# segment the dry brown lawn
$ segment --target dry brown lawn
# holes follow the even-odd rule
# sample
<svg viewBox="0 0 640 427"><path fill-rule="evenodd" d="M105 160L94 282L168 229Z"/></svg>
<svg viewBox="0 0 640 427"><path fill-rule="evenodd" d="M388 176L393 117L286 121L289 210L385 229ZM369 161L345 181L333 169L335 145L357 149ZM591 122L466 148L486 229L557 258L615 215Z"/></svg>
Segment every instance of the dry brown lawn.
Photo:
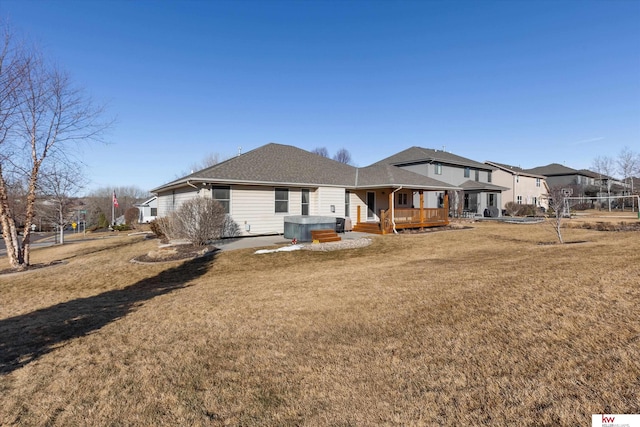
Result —
<svg viewBox="0 0 640 427"><path fill-rule="evenodd" d="M640 413L640 234L636 232L605 232L577 228L565 229L566 242L584 242L556 246L549 225L473 224L473 229L424 234L376 237L370 247L346 251L324 252L304 251L255 255L252 249L226 252L198 260L155 265L134 265L128 260L152 249L156 243L126 236L33 251L34 263L65 259L67 264L0 278L0 425L113 426L329 425L334 426L402 425L589 426L591 413Z"/></svg>

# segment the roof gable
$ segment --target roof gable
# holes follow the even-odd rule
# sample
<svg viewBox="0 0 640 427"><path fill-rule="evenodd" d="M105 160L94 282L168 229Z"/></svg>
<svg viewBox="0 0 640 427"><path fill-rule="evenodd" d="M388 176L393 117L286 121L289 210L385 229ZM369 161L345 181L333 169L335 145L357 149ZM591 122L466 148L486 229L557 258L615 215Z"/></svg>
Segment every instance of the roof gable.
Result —
<svg viewBox="0 0 640 427"><path fill-rule="evenodd" d="M402 165L439 162L445 164L468 167L485 170L491 170L495 169L494 167L445 151L414 146L373 164L390 164L398 166Z"/></svg>

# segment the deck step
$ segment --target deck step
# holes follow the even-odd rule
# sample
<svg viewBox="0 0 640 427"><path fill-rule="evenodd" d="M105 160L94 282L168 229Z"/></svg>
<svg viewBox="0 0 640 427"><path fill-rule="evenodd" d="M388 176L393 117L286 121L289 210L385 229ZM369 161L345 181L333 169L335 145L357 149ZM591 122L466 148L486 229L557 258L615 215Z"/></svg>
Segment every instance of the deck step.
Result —
<svg viewBox="0 0 640 427"><path fill-rule="evenodd" d="M353 226L353 231L359 232L363 232L373 234L382 234L382 232L378 223L359 223Z"/></svg>
<svg viewBox="0 0 640 427"><path fill-rule="evenodd" d="M319 230L311 230L312 241L317 241L320 243L332 242L337 241L341 241L341 237L337 235L336 231L331 229L323 229Z"/></svg>

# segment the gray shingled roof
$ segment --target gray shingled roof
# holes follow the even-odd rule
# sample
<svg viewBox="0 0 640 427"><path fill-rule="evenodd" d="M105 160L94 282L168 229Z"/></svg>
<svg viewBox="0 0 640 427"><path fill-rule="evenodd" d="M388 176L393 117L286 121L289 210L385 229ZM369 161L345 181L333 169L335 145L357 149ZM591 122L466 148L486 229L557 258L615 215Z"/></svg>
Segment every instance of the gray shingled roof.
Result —
<svg viewBox="0 0 640 427"><path fill-rule="evenodd" d="M292 146L271 143L153 189L153 193L183 186L190 182L236 183L307 186L336 186L348 188L403 186L418 188L455 189L456 187L427 177L392 166L380 165L376 167L356 168Z"/></svg>
<svg viewBox="0 0 640 427"><path fill-rule="evenodd" d="M444 151L425 148L414 146L377 162L373 165L381 164L402 165L429 162L439 162L445 164L455 165L487 170L494 170L494 167Z"/></svg>
<svg viewBox="0 0 640 427"><path fill-rule="evenodd" d="M485 163L495 167L501 170L515 174L531 177L538 178L544 178L546 176L533 173L519 167L514 166L506 164L498 163L499 162L486 161Z"/></svg>
<svg viewBox="0 0 640 427"><path fill-rule="evenodd" d="M464 190L473 191L505 191L510 189L505 187L504 187L472 180L468 180L463 183L459 186Z"/></svg>
<svg viewBox="0 0 640 427"><path fill-rule="evenodd" d="M536 167L531 169L527 169L526 172L546 176L550 176L569 175L582 174L577 170L573 169L557 163L553 163L545 166Z"/></svg>
<svg viewBox="0 0 640 427"><path fill-rule="evenodd" d="M358 169L358 174L356 186L360 188L365 187L371 188L376 187L403 186L407 188L440 189L458 189L458 187L418 174L387 164L375 164L367 167Z"/></svg>
<svg viewBox="0 0 640 427"><path fill-rule="evenodd" d="M355 181L355 168L350 166L295 147L281 144L270 143L253 150L159 187L151 191L184 183L191 180L217 182L287 184L341 186L345 186Z"/></svg>

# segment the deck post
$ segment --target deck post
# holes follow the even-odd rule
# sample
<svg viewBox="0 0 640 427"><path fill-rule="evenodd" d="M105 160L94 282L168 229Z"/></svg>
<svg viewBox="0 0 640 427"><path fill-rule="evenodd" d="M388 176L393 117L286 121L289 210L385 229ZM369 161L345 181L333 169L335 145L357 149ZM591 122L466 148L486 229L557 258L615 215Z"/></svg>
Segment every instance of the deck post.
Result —
<svg viewBox="0 0 640 427"><path fill-rule="evenodd" d="M361 206L359 205L357 205L357 223L358 225L361 221Z"/></svg>
<svg viewBox="0 0 640 427"><path fill-rule="evenodd" d="M423 190L419 190L420 208L419 206L420 212L420 222L422 225L425 221L424 216L424 192Z"/></svg>

